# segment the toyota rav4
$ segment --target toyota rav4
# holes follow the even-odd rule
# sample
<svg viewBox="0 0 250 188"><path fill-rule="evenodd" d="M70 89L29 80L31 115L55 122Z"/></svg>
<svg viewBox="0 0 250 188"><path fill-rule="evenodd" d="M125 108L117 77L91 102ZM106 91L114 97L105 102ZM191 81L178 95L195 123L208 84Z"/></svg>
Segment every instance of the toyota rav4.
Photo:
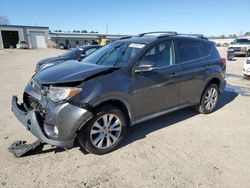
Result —
<svg viewBox="0 0 250 188"><path fill-rule="evenodd" d="M76 137L81 147L91 153L98 154L105 154L117 148L125 136L126 131L130 126L185 107L194 106L197 111L204 114L212 113L216 108L219 96L223 92L225 85L225 75L226 63L225 59L220 57L214 43L199 35L186 35L173 32L155 32L151 33L144 33L137 36L122 38L103 47L91 54L82 61L67 61L40 71L33 76L26 87L23 96L23 103L19 104L16 95L12 100L12 110L18 120L36 137L44 142L60 147L71 148Z"/></svg>

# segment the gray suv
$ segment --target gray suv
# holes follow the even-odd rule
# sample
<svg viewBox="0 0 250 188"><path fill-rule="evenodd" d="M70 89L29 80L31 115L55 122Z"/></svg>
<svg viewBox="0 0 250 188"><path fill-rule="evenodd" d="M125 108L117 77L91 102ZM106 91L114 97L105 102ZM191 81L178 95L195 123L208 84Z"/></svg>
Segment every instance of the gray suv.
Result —
<svg viewBox="0 0 250 188"><path fill-rule="evenodd" d="M180 34L173 32L155 32L151 33L144 33L137 36L124 38L109 44L91 54L82 61L68 61L45 69L35 74L25 88L22 104L18 104L18 98L13 95L12 104L12 110L19 121L36 137L45 142L55 146L71 148L76 137L81 147L91 153L98 154L105 154L117 148L125 136L127 130L130 126L173 111L193 105L197 111L204 114L212 113L217 105L219 94L223 92L225 85L225 75L226 63L225 59L220 57L214 43L201 36L195 36Z"/></svg>

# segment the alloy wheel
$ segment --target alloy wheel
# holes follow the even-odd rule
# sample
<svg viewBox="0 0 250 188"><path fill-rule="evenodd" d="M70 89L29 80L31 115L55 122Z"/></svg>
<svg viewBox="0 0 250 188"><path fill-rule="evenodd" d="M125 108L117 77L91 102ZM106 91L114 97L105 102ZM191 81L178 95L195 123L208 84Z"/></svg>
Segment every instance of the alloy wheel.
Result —
<svg viewBox="0 0 250 188"><path fill-rule="evenodd" d="M213 87L209 89L206 94L205 97L204 103L206 110L210 111L210 110L214 108L217 102L218 97L218 93L216 89L216 88Z"/></svg>
<svg viewBox="0 0 250 188"><path fill-rule="evenodd" d="M91 142L96 148L103 149L109 148L111 146L116 143L120 136L122 131L122 127L121 120L116 115L112 114L105 114L103 115L95 121L90 132L90 136Z"/></svg>

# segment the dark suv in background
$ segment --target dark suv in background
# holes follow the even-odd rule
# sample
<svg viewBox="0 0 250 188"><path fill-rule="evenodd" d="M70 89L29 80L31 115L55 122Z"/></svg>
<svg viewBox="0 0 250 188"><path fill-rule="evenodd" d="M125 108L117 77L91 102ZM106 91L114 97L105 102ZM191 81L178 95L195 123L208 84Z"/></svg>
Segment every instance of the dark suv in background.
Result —
<svg viewBox="0 0 250 188"><path fill-rule="evenodd" d="M135 37L127 37L109 44L91 54L82 61L68 61L45 69L35 74L25 88L22 105L17 103L17 97L13 95L12 104L12 109L17 118L31 131L33 135L47 143L61 147L72 147L76 136L81 147L94 154L104 154L116 149L124 137L128 127L147 120L185 107L192 106L200 113L207 114L214 111L218 102L219 94L223 92L225 85L225 75L226 63L225 59L220 57L214 43L201 36L184 35L173 32L142 33Z"/></svg>

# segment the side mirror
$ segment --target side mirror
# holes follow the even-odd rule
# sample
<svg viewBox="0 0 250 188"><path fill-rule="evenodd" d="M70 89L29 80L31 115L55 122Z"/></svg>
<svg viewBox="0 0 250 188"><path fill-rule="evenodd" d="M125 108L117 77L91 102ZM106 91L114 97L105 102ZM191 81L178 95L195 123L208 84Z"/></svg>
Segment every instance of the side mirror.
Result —
<svg viewBox="0 0 250 188"><path fill-rule="evenodd" d="M137 68L136 66L135 73L145 72L149 72L153 71L157 69L157 67L154 62L148 61L141 61L139 66Z"/></svg>
<svg viewBox="0 0 250 188"><path fill-rule="evenodd" d="M79 59L80 60L84 59L86 56L85 54L80 54Z"/></svg>

